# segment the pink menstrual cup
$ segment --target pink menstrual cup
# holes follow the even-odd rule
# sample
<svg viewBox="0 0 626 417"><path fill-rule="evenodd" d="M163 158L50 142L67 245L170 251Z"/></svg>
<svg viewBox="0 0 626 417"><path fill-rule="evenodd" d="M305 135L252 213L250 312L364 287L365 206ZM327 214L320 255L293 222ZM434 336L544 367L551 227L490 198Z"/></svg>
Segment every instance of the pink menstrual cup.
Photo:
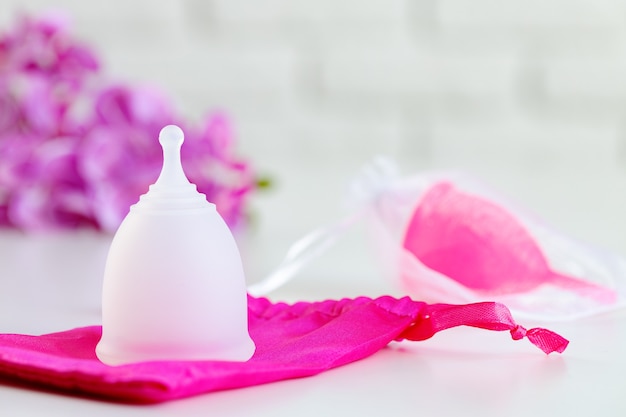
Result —
<svg viewBox="0 0 626 417"><path fill-rule="evenodd" d="M530 234L514 217L501 207L485 199L459 191L451 183L441 182L432 186L425 194L411 219L405 235L404 247L428 267L487 297L491 295L517 294L527 292L544 285L552 285L607 304L614 303L617 296L614 291L552 270L539 246Z"/></svg>

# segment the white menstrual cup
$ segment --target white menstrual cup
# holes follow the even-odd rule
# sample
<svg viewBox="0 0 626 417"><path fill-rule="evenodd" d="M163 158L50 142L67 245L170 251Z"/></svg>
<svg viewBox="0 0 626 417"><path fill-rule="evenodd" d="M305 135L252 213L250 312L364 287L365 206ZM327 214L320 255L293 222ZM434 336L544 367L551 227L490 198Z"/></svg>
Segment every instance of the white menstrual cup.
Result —
<svg viewBox="0 0 626 417"><path fill-rule="evenodd" d="M158 179L131 209L113 238L105 268L102 303L102 337L96 348L97 357L106 364L113 365L156 360L213 360L246 361L253 355L256 346L248 334L246 285L240 255L233 236L214 206L187 179L181 166L180 151L184 136L180 128L170 125L162 129L159 138L163 151L163 167Z"/></svg>

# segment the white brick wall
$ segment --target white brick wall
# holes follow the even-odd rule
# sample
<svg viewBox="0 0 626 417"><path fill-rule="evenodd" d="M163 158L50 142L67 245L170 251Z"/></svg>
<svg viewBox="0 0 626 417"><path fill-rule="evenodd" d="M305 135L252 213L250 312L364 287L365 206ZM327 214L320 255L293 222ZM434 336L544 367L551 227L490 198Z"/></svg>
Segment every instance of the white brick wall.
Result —
<svg viewBox="0 0 626 417"><path fill-rule="evenodd" d="M624 5L622 1L616 0L596 0L592 1L580 0L565 1L553 0L474 0L470 1L462 0L438 0L438 15L443 25L448 26L466 25L471 26L479 25L507 27L511 25L522 26L569 26L573 27L619 25L623 24Z"/></svg>
<svg viewBox="0 0 626 417"><path fill-rule="evenodd" d="M305 0L261 0L253 2L245 0L213 0L216 18L226 23L247 23L273 25L292 25L300 23L317 24L335 23L350 24L356 22L384 22L392 24L404 20L408 0L370 0L366 1L354 0L319 0L315 1Z"/></svg>
<svg viewBox="0 0 626 417"><path fill-rule="evenodd" d="M576 59L567 59L555 60L546 65L545 72L545 85L547 94L552 97L566 97L594 99L621 100L626 94L626 49L622 52L592 60Z"/></svg>
<svg viewBox="0 0 626 417"><path fill-rule="evenodd" d="M361 165L380 152L396 157L406 173L435 167L468 169L575 235L626 253L626 88L626 0L262 0L173 0L161 2L138 0L95 2L64 0L55 3L72 15L78 35L92 42L105 57L111 77L159 84L191 119L217 107L231 112L237 128L241 152L254 160L259 168L277 179L274 193L257 199L255 203L265 231L286 244L308 228L335 218L344 185ZM18 9L40 11L49 6L42 0L3 0L0 4L0 21L6 25Z"/></svg>
<svg viewBox="0 0 626 417"><path fill-rule="evenodd" d="M368 96L373 99L377 97L392 95L399 99L422 94L432 94L437 95L456 94L470 96L508 96L513 93L519 65L513 56L476 56L436 51L413 48L405 46L397 47L393 44L391 47L367 48L357 51L347 48L332 51L323 64L323 80L325 89L330 94L336 93Z"/></svg>

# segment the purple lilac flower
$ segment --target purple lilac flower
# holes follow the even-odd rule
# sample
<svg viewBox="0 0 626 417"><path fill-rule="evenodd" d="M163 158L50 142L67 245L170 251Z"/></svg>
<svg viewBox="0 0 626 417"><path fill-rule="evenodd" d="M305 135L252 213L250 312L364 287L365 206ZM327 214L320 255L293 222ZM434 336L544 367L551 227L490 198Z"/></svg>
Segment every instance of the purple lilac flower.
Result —
<svg viewBox="0 0 626 417"><path fill-rule="evenodd" d="M10 31L0 36L0 225L28 230L42 230L62 228L90 227L113 232L127 213L129 208L158 176L162 157L156 139L161 128L172 123L180 125L187 134L182 156L187 175L217 208L231 227L242 219L247 197L254 187L254 176L248 164L234 157L232 128L225 114L219 113L208 116L199 127L190 125L176 116L166 97L153 88L103 83L98 59L92 51L72 39L63 20L47 18L36 19L25 17Z"/></svg>

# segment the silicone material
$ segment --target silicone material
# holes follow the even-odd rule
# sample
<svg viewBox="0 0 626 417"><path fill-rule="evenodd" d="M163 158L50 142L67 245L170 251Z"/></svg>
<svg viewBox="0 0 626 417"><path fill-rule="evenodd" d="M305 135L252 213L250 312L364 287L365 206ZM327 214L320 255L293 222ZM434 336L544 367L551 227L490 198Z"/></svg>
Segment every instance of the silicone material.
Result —
<svg viewBox="0 0 626 417"><path fill-rule="evenodd" d="M255 346L248 333L247 298L244 273L239 252L232 234L217 211L185 176L180 159L180 151L184 137L182 130L176 126L170 125L162 129L159 140L163 149L164 162L159 178L130 210L112 241L105 268L102 301L103 335L96 348L96 354L101 361L110 365L156 360L215 360L246 361L254 354Z"/></svg>

